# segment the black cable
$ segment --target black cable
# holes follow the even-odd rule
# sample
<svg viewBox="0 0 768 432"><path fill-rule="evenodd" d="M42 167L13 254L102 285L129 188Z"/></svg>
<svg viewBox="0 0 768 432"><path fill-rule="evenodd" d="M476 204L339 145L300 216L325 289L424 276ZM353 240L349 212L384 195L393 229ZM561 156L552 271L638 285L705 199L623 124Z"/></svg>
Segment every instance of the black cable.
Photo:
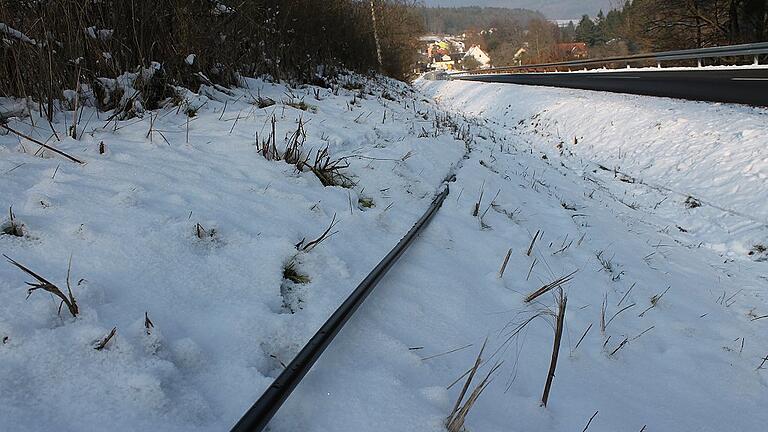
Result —
<svg viewBox="0 0 768 432"><path fill-rule="evenodd" d="M411 229L378 265L368 275L316 333L250 409L245 414L232 429L232 432L258 432L262 431L302 379L329 345L341 329L392 266L411 244L416 237L438 211L450 191L447 182L443 191L436 197L427 211Z"/></svg>

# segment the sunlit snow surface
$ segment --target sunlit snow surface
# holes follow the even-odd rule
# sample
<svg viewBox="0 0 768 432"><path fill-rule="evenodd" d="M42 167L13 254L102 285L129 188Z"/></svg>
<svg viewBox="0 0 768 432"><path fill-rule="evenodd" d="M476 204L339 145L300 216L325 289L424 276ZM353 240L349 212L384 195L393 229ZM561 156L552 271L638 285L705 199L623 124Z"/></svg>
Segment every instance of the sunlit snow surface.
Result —
<svg viewBox="0 0 768 432"><path fill-rule="evenodd" d="M466 420L469 431L580 431L597 410L590 431L758 430L768 421L766 370L756 370L768 350L767 315L768 264L764 252L748 254L755 245L767 243L768 110L583 91L458 82L417 82L419 93L390 82L366 83L366 91L340 89L337 96L325 89L293 89L253 80L233 97L208 89L205 96L187 95L201 109L189 125L175 107L161 110L153 128L163 132L169 143L150 129L149 115L104 128L105 114L94 115L80 141L63 137L72 112L55 119L61 140L47 142L88 162L82 167L59 158L32 157L38 146L11 134L0 135L0 205L11 206L28 233L24 238L0 236L0 251L64 288L71 254L72 288L83 314L73 321L48 294L35 292L25 301L27 276L9 264L0 264L0 358L0 430L116 430L220 431L231 427L342 300L420 217L449 171L458 177L440 213L341 333L272 422L271 431L441 431L463 383L445 389L470 367L486 336L489 341L481 376L499 361L503 365ZM335 157L348 156L356 188L323 187L314 175L258 155L253 141L268 136L272 114L276 117L278 146L296 130L298 117L306 121L307 149L327 146ZM528 306L522 300L528 293L576 269L574 280L567 287L566 329L548 408L539 406L552 348L554 297L549 293ZM312 279L290 297L296 313L289 313L280 294L284 266L296 253L295 244L321 234L335 214L338 233L312 251L297 257L298 269ZM9 126L44 142L52 134L46 121L12 120ZM304 112L281 104L289 91L316 109ZM262 110L248 103L256 94L276 100L279 104ZM200 240L195 234L196 223L217 231L216 240ZM115 325L118 333L103 351L92 348ZM516 337L508 336L518 323L544 312ZM606 322L628 305L601 333L601 305L607 297ZM502 280L497 274L509 248L513 251ZM144 330L145 311L156 326L149 337ZM482 190L481 221L471 214ZM530 257L525 254L536 231L541 232ZM373 199L373 209L359 205L360 197ZM472 135L465 159L465 143L455 137ZM669 286L654 308L639 316ZM688 209L688 195L702 206Z"/></svg>

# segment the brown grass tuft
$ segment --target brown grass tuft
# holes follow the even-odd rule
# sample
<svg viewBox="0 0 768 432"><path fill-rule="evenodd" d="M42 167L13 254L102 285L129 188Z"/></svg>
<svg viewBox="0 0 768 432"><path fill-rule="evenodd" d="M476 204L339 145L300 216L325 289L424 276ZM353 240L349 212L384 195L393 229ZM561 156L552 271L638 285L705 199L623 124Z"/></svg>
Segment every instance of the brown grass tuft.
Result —
<svg viewBox="0 0 768 432"><path fill-rule="evenodd" d="M28 297L36 290L41 289L50 293L61 299L58 312L60 313L62 305L66 305L72 316L75 317L79 314L79 309L71 290L70 281L71 261L70 257L67 275L67 296L55 285L37 274L28 268L17 262L6 255L3 255L9 262L30 276L37 280L37 282L26 282L31 288L28 289Z"/></svg>

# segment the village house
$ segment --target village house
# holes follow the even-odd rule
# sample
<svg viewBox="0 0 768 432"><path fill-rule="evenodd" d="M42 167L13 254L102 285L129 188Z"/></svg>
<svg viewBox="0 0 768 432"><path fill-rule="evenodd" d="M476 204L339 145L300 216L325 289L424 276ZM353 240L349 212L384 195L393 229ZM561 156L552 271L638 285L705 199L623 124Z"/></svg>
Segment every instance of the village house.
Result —
<svg viewBox="0 0 768 432"><path fill-rule="evenodd" d="M477 68L484 69L491 67L491 57L478 46L476 45L470 48L463 57L462 62L466 64L467 63L477 65Z"/></svg>
<svg viewBox="0 0 768 432"><path fill-rule="evenodd" d="M586 59L589 55L587 44L583 42L576 42L574 43L563 43L557 44L556 48L561 57L568 60Z"/></svg>

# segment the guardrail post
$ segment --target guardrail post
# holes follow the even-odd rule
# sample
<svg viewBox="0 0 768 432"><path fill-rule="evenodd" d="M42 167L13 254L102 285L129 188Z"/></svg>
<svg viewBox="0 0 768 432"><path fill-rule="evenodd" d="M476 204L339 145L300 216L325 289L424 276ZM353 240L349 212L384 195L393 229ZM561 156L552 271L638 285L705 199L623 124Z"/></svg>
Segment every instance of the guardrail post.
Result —
<svg viewBox="0 0 768 432"><path fill-rule="evenodd" d="M759 65L759 57L760 56L756 55L754 57L754 64L755 66Z"/></svg>
<svg viewBox="0 0 768 432"><path fill-rule="evenodd" d="M698 60L697 58L698 67L701 68L702 66L702 60L700 57Z"/></svg>

